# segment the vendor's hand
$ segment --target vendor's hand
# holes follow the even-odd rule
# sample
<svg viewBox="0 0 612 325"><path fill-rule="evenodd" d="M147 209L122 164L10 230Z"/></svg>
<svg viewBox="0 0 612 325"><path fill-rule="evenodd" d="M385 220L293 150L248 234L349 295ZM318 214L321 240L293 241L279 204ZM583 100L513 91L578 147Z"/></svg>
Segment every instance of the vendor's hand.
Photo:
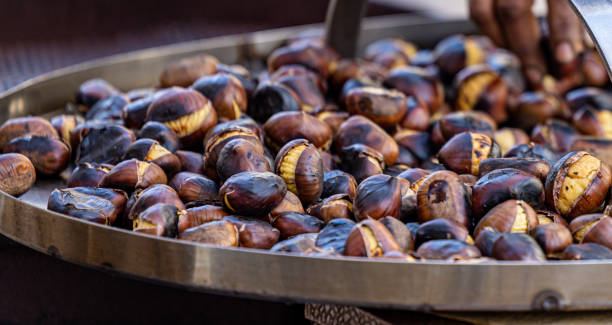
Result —
<svg viewBox="0 0 612 325"><path fill-rule="evenodd" d="M541 84L542 79L546 72L546 67L539 43L541 36L537 20L531 10L534 0L470 0L469 4L471 17L484 34L490 37L496 45L508 48L516 53L522 62L526 77L532 86L537 87ZM550 37L554 58L561 65L571 62L583 48L584 34L581 23L576 15L572 10L566 0L548 0L548 22L550 30Z"/></svg>

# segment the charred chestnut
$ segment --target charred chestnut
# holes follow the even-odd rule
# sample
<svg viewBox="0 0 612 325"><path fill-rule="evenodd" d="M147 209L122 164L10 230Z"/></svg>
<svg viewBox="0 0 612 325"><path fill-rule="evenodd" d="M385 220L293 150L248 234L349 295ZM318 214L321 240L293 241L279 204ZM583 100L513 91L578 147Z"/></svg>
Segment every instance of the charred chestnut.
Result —
<svg viewBox="0 0 612 325"><path fill-rule="evenodd" d="M134 158L140 160L154 163L163 169L167 175L171 176L182 170L181 169L181 164L179 158L166 149L157 141L150 139L139 139L131 144L127 149L124 155L124 159L129 159Z"/></svg>
<svg viewBox="0 0 612 325"><path fill-rule="evenodd" d="M86 127L88 123L86 122L74 129L71 135L71 142L77 144L72 148L77 148L75 159L76 163L87 162L93 162L101 164L115 164L121 161L121 159L129 146L134 140L134 136L132 132L124 127L117 125L90 125L90 127ZM85 127L82 129L78 127Z"/></svg>
<svg viewBox="0 0 612 325"><path fill-rule="evenodd" d="M16 138L8 142L3 149L3 153L19 153L29 158L38 173L45 175L54 175L59 173L67 167L70 159L70 148L62 141L56 138L36 137L26 137Z"/></svg>
<svg viewBox="0 0 612 325"><path fill-rule="evenodd" d="M130 159L122 162L113 167L101 180L99 186L102 187L123 189L130 192L136 188L146 188L154 184L167 184L167 179L165 173L160 167L155 164L137 160L138 159Z"/></svg>
<svg viewBox="0 0 612 325"><path fill-rule="evenodd" d="M454 35L441 40L435 47L434 50L435 63L439 66L441 75L447 80L451 80L459 71L468 66L483 63L485 59L486 55L485 51L474 36Z"/></svg>
<svg viewBox="0 0 612 325"><path fill-rule="evenodd" d="M297 139L291 141L282 147L275 160L276 172L283 179L287 185L287 189L297 195L304 204L310 204L319 198L323 190L323 165L318 151L314 145L303 139Z"/></svg>
<svg viewBox="0 0 612 325"><path fill-rule="evenodd" d="M455 87L456 91L455 106L458 110L470 111L468 110L478 110L486 112L498 123L506 121L508 117L506 110L506 106L508 94L508 89L504 81L496 72L485 65L472 65L461 70L455 77Z"/></svg>
<svg viewBox="0 0 612 325"><path fill-rule="evenodd" d="M76 102L79 106L79 110L82 112L87 112L87 110L97 102L102 99L106 98L111 95L118 94L120 91L105 80L101 79L92 79L86 81L80 85L78 92L76 95Z"/></svg>
<svg viewBox="0 0 612 325"><path fill-rule="evenodd" d="M452 137L438 152L438 159L448 168L458 173L470 173L473 175L479 175L479 168L481 161L487 158L496 158L501 156L501 151L497 143L489 137L481 133L463 132Z"/></svg>
<svg viewBox="0 0 612 325"><path fill-rule="evenodd" d="M403 67L391 70L389 74L383 82L384 87L393 88L403 93L407 96L413 96L424 103L425 107L429 109L429 113L436 113L444 104L444 90L441 82L436 77L431 75L427 70L417 67Z"/></svg>
<svg viewBox="0 0 612 325"><path fill-rule="evenodd" d="M79 163L72 173L67 182L67 187L98 187L102 179L114 166L106 164L88 163Z"/></svg>
<svg viewBox="0 0 612 325"><path fill-rule="evenodd" d="M17 118L9 119L0 126L0 148L2 148L12 140L16 138L25 137L44 137L58 139L58 134L52 124L46 120L40 117L23 117L21 118Z"/></svg>
<svg viewBox="0 0 612 325"><path fill-rule="evenodd" d="M115 94L117 95L112 95L104 99L100 100L90 107L85 116L85 120L94 120L105 121L111 123L117 123L122 124L124 115L124 107L129 103L129 99L125 95L121 94Z"/></svg>
<svg viewBox="0 0 612 325"><path fill-rule="evenodd" d="M0 190L11 195L16 196L20 195L28 191L32 187L36 180L36 175L35 168L31 161L24 155L16 153L0 154Z"/></svg>
<svg viewBox="0 0 612 325"><path fill-rule="evenodd" d="M559 152L567 152L571 146L574 140L579 134L573 127L562 121L558 120L549 120L543 124L536 125L531 134L531 138L533 142L545 145Z"/></svg>
<svg viewBox="0 0 612 325"><path fill-rule="evenodd" d="M494 170L506 168L514 168L531 174L539 178L544 182L550 170L550 166L543 160L535 158L508 157L510 158L488 158L481 161L479 168L479 175L482 176Z"/></svg>
<svg viewBox="0 0 612 325"><path fill-rule="evenodd" d="M242 215L255 216L263 216L268 213L282 201L287 191L287 187L282 178L274 174L267 172L243 172L234 175L227 179L219 191L219 199L229 211Z"/></svg>
<svg viewBox="0 0 612 325"><path fill-rule="evenodd" d="M77 218L107 225L112 225L123 210L124 205L127 201L127 195L121 190L97 188L79 187L78 188L60 189L55 189L50 195L47 208L52 211L62 213Z"/></svg>
<svg viewBox="0 0 612 325"><path fill-rule="evenodd" d="M181 233L189 228L196 227L207 222L216 221L220 220L229 215L227 211L223 207L211 205L203 205L201 206L189 208L179 213L178 228L178 232Z"/></svg>
<svg viewBox="0 0 612 325"><path fill-rule="evenodd" d="M546 255L550 257L555 257L561 254L573 241L572 235L567 227L557 223L548 223L550 224L539 225L531 230L530 234L538 243Z"/></svg>
<svg viewBox="0 0 612 325"><path fill-rule="evenodd" d="M354 221L347 219L335 219L328 222L322 230L318 233L316 240L316 246L326 250L334 251L340 254L344 253L346 243L349 235L355 225Z"/></svg>
<svg viewBox="0 0 612 325"><path fill-rule="evenodd" d="M522 144L516 145L508 150L504 155L504 157L513 157L534 158L541 159L545 161L549 166L553 166L558 159L557 154L546 146L530 143L528 144Z"/></svg>
<svg viewBox="0 0 612 325"><path fill-rule="evenodd" d="M202 77L195 81L190 88L198 91L208 99L212 101L212 105L216 111L218 118L231 120L239 118L242 114L246 112L247 104L247 95L241 82L235 77L229 74L223 73L216 74Z"/></svg>
<svg viewBox="0 0 612 325"><path fill-rule="evenodd" d="M324 188L321 197L325 198L335 194L347 194L352 201L355 197L356 191L358 185L354 177L349 174L339 170L332 170L324 173Z"/></svg>
<svg viewBox="0 0 612 325"><path fill-rule="evenodd" d="M362 220L367 218L378 219L388 216L399 218L402 198L402 191L400 179L387 175L381 174L372 176L361 182L358 187L354 201L354 214L357 220Z"/></svg>
<svg viewBox="0 0 612 325"><path fill-rule="evenodd" d="M249 105L248 110L248 114L260 123L265 123L273 114L283 111L300 111L301 107L300 102L296 94L289 88L277 82L264 82L259 84L253 96L252 105Z"/></svg>
<svg viewBox="0 0 612 325"><path fill-rule="evenodd" d="M176 191L183 202L192 202L196 201L205 204L209 204L217 200L219 190L217 184L213 181L201 175L186 177L184 180L179 183L177 191Z"/></svg>
<svg viewBox="0 0 612 325"><path fill-rule="evenodd" d="M437 240L431 240L420 245L416 253L421 259L438 260L450 260L454 261L461 260L468 260L480 258L481 254L477 247L459 240L449 239L439 239Z"/></svg>
<svg viewBox="0 0 612 325"><path fill-rule="evenodd" d="M327 224L332 220L340 218L353 219L353 206L352 202L347 194L335 194L323 200L317 208L317 215L312 214L310 207L308 210L310 214L316 216Z"/></svg>

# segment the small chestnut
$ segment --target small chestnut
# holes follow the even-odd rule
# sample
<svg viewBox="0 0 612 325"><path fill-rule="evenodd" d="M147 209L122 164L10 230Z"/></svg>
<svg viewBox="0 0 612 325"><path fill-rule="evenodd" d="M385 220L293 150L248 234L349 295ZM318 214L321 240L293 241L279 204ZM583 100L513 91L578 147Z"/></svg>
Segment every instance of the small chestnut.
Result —
<svg viewBox="0 0 612 325"><path fill-rule="evenodd" d="M280 213L278 216L272 218L271 222L272 226L280 230L280 237L284 239L304 233L317 233L324 227L324 222L315 217L310 215L293 212Z"/></svg>
<svg viewBox="0 0 612 325"><path fill-rule="evenodd" d="M318 148L325 149L329 148L332 138L332 130L326 123L315 117L304 112L287 111L277 113L270 117L263 126L265 133L265 141L269 148L276 152L289 141L302 138L308 140Z"/></svg>
<svg viewBox="0 0 612 325"><path fill-rule="evenodd" d="M71 134L71 143L76 144L71 147L76 148L75 163L88 162L93 162L101 164L115 164L120 162L125 152L129 146L134 140L134 134L129 130L122 126L116 125L105 125L108 123L98 124L87 124L91 122L86 122L76 127Z"/></svg>
<svg viewBox="0 0 612 325"><path fill-rule="evenodd" d="M182 150L178 150L174 152L174 153L179 160L181 164L181 171L185 171L190 172L201 174L203 173L203 155L197 152Z"/></svg>
<svg viewBox="0 0 612 325"><path fill-rule="evenodd" d="M139 190L134 193L130 199L130 201L126 206L126 219L128 226L131 226L132 222L145 210L153 205L161 203L174 206L179 210L184 210L185 206L175 191L165 184L155 184L143 190Z"/></svg>
<svg viewBox="0 0 612 325"><path fill-rule="evenodd" d="M254 93L252 103L248 107L248 113L252 118L261 123L265 123L270 117L276 113L283 111L300 111L301 107L300 102L296 94L289 88L277 82L267 81L259 84Z"/></svg>
<svg viewBox="0 0 612 325"><path fill-rule="evenodd" d="M345 104L348 112L354 115L362 115L368 118L383 128L389 128L398 124L404 116L407 107L406 106L405 96L399 91L373 87L360 87L351 89L346 95Z"/></svg>
<svg viewBox="0 0 612 325"><path fill-rule="evenodd" d="M417 51L417 47L411 43L399 38L385 38L369 44L365 49L364 58L369 61L376 63L388 69L392 69L398 67L406 66L410 63L410 59Z"/></svg>
<svg viewBox="0 0 612 325"><path fill-rule="evenodd" d="M15 118L5 121L0 127L0 148L5 147L12 139L23 137L43 137L59 139L57 131L50 122L40 117L22 117L20 118Z"/></svg>
<svg viewBox="0 0 612 325"><path fill-rule="evenodd" d="M550 224L538 225L530 231L530 235L536 240L546 255L550 257L555 257L561 254L573 241L572 235L567 227L558 223L548 223Z"/></svg>
<svg viewBox="0 0 612 325"><path fill-rule="evenodd" d="M120 93L119 90L105 80L97 78L85 81L79 87L79 89L76 95L76 102L79 106L79 110L82 112L87 112L87 110L97 102L102 99L107 98L108 96Z"/></svg>
<svg viewBox="0 0 612 325"><path fill-rule="evenodd" d="M478 236L483 229L489 227L499 232L528 233L539 224L539 223L536 213L526 202L519 200L511 199L499 204L487 212L487 214L482 217L474 229L474 236Z"/></svg>
<svg viewBox="0 0 612 325"><path fill-rule="evenodd" d="M34 184L36 180L36 175L35 168L31 161L24 155L16 153L0 154L0 190L14 196L18 196L28 191Z"/></svg>
<svg viewBox="0 0 612 325"><path fill-rule="evenodd" d="M133 158L140 160L154 163L163 169L167 175L171 176L182 170L181 169L181 163L178 157L170 152L155 140L149 139L139 139L132 143L127 149L124 155L125 160Z"/></svg>
<svg viewBox="0 0 612 325"><path fill-rule="evenodd" d="M586 243L582 244L573 244L568 246L563 252L560 259L563 260L591 260L612 259L612 250L604 246L598 244L592 243Z"/></svg>
<svg viewBox="0 0 612 325"><path fill-rule="evenodd" d="M612 250L612 218L603 214L585 214L574 219L570 222L569 227L575 242L580 244L585 243L594 243L602 245Z"/></svg>
<svg viewBox="0 0 612 325"><path fill-rule="evenodd" d="M86 163L79 163L72 173L68 179L67 183L67 187L98 187L102 179L113 167L112 165L106 164L89 163L85 162Z"/></svg>
<svg viewBox="0 0 612 325"><path fill-rule="evenodd" d="M458 72L454 81L456 91L455 106L458 110L468 111L471 110L478 110L486 112L498 123L506 122L508 116L506 109L508 90L507 85L497 72L484 65L479 64L467 67Z"/></svg>
<svg viewBox="0 0 612 325"><path fill-rule="evenodd" d="M139 139L147 138L152 139L157 141L165 148L169 151L175 153L179 148L179 139L176 133L171 128L166 125L162 123L153 121L149 121L144 124L140 130L138 134Z"/></svg>
<svg viewBox="0 0 612 325"><path fill-rule="evenodd" d="M353 175L358 183L373 175L382 174L385 166L382 154L370 147L362 144L354 144L343 148L341 153L342 167L343 170Z"/></svg>
<svg viewBox="0 0 612 325"><path fill-rule="evenodd" d="M388 216L399 218L400 211L402 200L401 180L395 177L381 174L370 177L361 182L358 186L353 207L356 220L363 220L368 218L379 219Z"/></svg>
<svg viewBox="0 0 612 325"><path fill-rule="evenodd" d="M462 241L453 239L439 239L427 241L418 247L416 254L421 258L427 260L451 260L451 261L476 259L482 256L478 248L471 244L466 243Z"/></svg>
<svg viewBox="0 0 612 325"><path fill-rule="evenodd" d="M213 181L201 175L197 175L186 178L180 182L176 191L183 202L192 202L196 201L205 204L209 204L217 200L219 191L217 184Z"/></svg>
<svg viewBox="0 0 612 325"><path fill-rule="evenodd" d="M436 77L432 75L426 70L422 68L410 66L398 68L391 70L383 82L384 87L396 89L407 96L414 96L417 100L422 102L431 114L439 111L444 104L445 95L442 83Z"/></svg>
<svg viewBox="0 0 612 325"><path fill-rule="evenodd" d="M536 125L532 131L531 136L531 140L535 143L541 144L550 147L550 148L559 152L567 152L570 148L574 140L579 134L572 126L560 120L551 119L542 124Z"/></svg>
<svg viewBox="0 0 612 325"><path fill-rule="evenodd" d="M294 212L302 214L305 214L305 211L301 202L297 196L291 192L287 191L283 199L270 213L270 217L272 218L276 217L281 214L287 212Z"/></svg>
<svg viewBox="0 0 612 325"><path fill-rule="evenodd" d="M257 143L243 139L238 138L230 141L225 144L219 155L216 165L216 171L220 180L225 180L233 175L244 171L267 172L271 171L271 169L268 161L265 157L263 147Z"/></svg>
<svg viewBox="0 0 612 325"><path fill-rule="evenodd" d="M325 198L331 196L335 194L347 194L352 201L355 197L358 184L355 179L352 175L342 171L338 170L333 170L324 173L324 178L323 191L320 198Z"/></svg>
<svg viewBox="0 0 612 325"><path fill-rule="evenodd" d="M318 234L316 240L316 246L326 250L329 250L343 255L347 239L352 230L355 225L354 221L347 219L334 219L329 221Z"/></svg>
<svg viewBox="0 0 612 325"><path fill-rule="evenodd" d="M248 171L233 175L227 179L223 185L219 190L219 201L223 202L227 209L240 215L245 215L257 217L266 215L282 201L287 191L287 187L282 178L272 173L266 172L248 172Z"/></svg>
<svg viewBox="0 0 612 325"><path fill-rule="evenodd" d="M450 219L440 218L438 219L430 220L420 225L416 231L415 238L415 247L418 247L422 244L430 240L447 239L455 239L470 244L474 244L474 241L466 228L462 225Z"/></svg>
<svg viewBox="0 0 612 325"><path fill-rule="evenodd" d="M200 206L189 208L179 213L178 226L178 232L181 233L189 228L196 227L202 224L213 221L217 221L223 219L223 217L230 215L223 207L211 205L203 205Z"/></svg>
<svg viewBox="0 0 612 325"><path fill-rule="evenodd" d="M334 142L336 152L341 152L342 148L349 146L353 144L360 143L369 146L382 154L386 165L393 165L398 155L399 148L394 139L387 134L384 130L367 118L359 115L354 115L342 123L335 137Z"/></svg>
<svg viewBox="0 0 612 325"><path fill-rule="evenodd" d="M462 225L468 229L471 228L472 219L471 221L470 200L466 188L460 181L457 174L449 171L438 171L428 175L418 188L417 195L417 209L419 220L421 223L440 218L450 219Z"/></svg>

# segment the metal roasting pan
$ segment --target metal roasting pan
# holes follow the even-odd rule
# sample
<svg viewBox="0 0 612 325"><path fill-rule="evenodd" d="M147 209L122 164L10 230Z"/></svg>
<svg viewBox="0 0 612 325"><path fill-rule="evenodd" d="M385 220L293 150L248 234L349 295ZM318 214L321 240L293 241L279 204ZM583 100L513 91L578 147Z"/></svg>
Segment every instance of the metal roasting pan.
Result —
<svg viewBox="0 0 612 325"><path fill-rule="evenodd" d="M48 195L53 188L64 185L64 179L39 179L34 188L19 198L0 192L0 234L31 248L70 262L155 282L182 287L186 289L292 302L315 302L413 310L440 311L594 310L612 308L612 261L527 263L515 262L490 262L477 264L436 262L411 262L350 258L341 259L287 255L255 250L224 248L144 235L80 220L45 210ZM140 87L154 86L164 65L180 58L200 53L210 53L226 63L261 62L270 51L301 30L320 26L302 26L231 36L221 37L128 53L86 63L55 71L30 80L0 95L0 122L19 116L51 114L72 100L80 83L90 78L101 77L124 90ZM467 21L434 21L420 17L400 15L365 19L360 45L385 37L402 37L425 47L430 47L449 34L474 32L473 26Z"/></svg>

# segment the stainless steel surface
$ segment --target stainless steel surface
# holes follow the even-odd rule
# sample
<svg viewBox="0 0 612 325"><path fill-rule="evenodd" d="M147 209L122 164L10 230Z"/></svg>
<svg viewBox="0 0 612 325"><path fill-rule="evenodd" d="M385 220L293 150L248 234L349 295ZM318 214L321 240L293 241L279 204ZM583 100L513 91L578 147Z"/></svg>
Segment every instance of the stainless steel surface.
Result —
<svg viewBox="0 0 612 325"><path fill-rule="evenodd" d="M333 48L343 57L353 57L356 55L357 45L361 29L361 22L367 8L368 0L332 0L329 5L326 20L326 32L325 39L327 44Z"/></svg>
<svg viewBox="0 0 612 325"><path fill-rule="evenodd" d="M323 302L406 309L448 311L517 310L568 310L612 308L612 282L607 278L612 272L612 262L556 263L515 263L453 264L437 262L401 262L389 260L343 259L319 258L278 254L255 250L222 248L168 239L161 239L83 221L45 210L46 195L60 180L40 180L36 187L19 199L0 192L0 233L32 248L71 262L196 290L211 291L289 301ZM73 98L78 85L87 78L102 77L123 89L154 85L164 64L185 56L206 52L217 56L227 63L249 60L260 60L289 36L301 29L291 28L200 41L136 52L68 68L36 78L0 95L0 120L19 116L45 114L62 106ZM403 37L429 47L439 39L453 33L473 31L468 22L449 22L441 23L410 20L406 15L365 20L362 41L366 43L384 37Z"/></svg>
<svg viewBox="0 0 612 325"><path fill-rule="evenodd" d="M612 62L612 1L608 0L567 0L578 15L585 25L598 50L602 57L607 71L610 78L612 78L612 71L610 65Z"/></svg>

